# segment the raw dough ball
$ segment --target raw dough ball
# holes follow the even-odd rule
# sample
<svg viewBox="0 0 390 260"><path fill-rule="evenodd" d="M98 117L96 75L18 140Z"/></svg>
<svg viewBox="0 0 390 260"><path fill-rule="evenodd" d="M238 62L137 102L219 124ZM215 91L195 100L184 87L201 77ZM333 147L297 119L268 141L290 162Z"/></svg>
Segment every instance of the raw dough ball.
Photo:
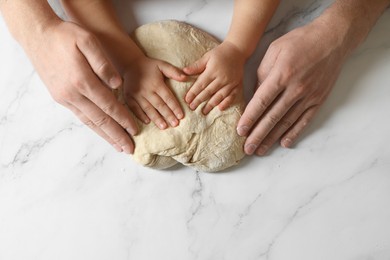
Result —
<svg viewBox="0 0 390 260"><path fill-rule="evenodd" d="M137 120L140 131L138 135L134 136L135 148L133 159L144 166L160 169L171 167L178 162L201 171L213 172L222 170L238 163L244 156L243 150L244 138L237 135L236 126L244 106L243 96L239 97L237 102L228 109L222 112L216 107L205 117L201 111L205 103L201 104L194 112L190 110L184 100L185 93L194 82L179 82L171 80L166 80L166 84L171 87L179 101L185 113L185 118L180 121L180 125L163 130L158 129L153 123L146 125ZM136 29L132 37L145 54L152 58L163 60L176 66L182 68L192 63L201 57L205 53L219 44L217 40L206 33L187 24L175 21L163 21L144 25ZM122 92L119 98L123 99Z"/></svg>

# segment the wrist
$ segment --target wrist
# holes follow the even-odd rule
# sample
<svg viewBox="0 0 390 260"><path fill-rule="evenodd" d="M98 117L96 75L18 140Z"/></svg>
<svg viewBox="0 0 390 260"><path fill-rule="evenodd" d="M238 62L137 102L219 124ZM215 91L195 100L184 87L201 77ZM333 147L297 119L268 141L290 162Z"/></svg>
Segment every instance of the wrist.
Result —
<svg viewBox="0 0 390 260"><path fill-rule="evenodd" d="M221 45L224 45L231 49L236 57L244 63L247 61L251 54L247 49L245 46L242 46L234 41L235 40L231 40L228 38L221 43Z"/></svg>
<svg viewBox="0 0 390 260"><path fill-rule="evenodd" d="M333 40L347 56L361 44L365 39L377 20L388 5L388 0L381 0L374 3L369 0L355 1L357 0L339 0L330 6L321 16L316 19L313 23L322 26L322 30L328 32L329 39Z"/></svg>
<svg viewBox="0 0 390 260"><path fill-rule="evenodd" d="M14 38L24 49L28 50L37 46L48 28L62 21L54 12L47 1L42 0L32 1L22 1L14 0L7 2L2 2L0 7L5 21L6 22L10 32Z"/></svg>

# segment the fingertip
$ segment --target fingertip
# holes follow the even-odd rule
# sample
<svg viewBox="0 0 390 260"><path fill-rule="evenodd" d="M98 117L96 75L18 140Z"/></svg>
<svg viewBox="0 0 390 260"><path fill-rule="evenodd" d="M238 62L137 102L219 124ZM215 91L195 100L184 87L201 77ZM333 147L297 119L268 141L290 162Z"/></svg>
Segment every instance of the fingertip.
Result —
<svg viewBox="0 0 390 260"><path fill-rule="evenodd" d="M281 141L281 146L285 148L291 148L293 144L293 142L290 138L286 137L288 138L283 138Z"/></svg>
<svg viewBox="0 0 390 260"><path fill-rule="evenodd" d="M194 97L190 92L186 94L185 99L186 103L189 104L193 101Z"/></svg>
<svg viewBox="0 0 390 260"><path fill-rule="evenodd" d="M195 110L197 108L197 104L193 102L194 103L191 103L189 107L190 107L191 110Z"/></svg>
<svg viewBox="0 0 390 260"><path fill-rule="evenodd" d="M237 134L240 136L244 137L248 135L250 128L248 126L244 125L240 126L238 126L236 130L237 130Z"/></svg>
<svg viewBox="0 0 390 260"><path fill-rule="evenodd" d="M130 127L126 129L127 133L128 133L132 136L137 135L138 131L137 127Z"/></svg>

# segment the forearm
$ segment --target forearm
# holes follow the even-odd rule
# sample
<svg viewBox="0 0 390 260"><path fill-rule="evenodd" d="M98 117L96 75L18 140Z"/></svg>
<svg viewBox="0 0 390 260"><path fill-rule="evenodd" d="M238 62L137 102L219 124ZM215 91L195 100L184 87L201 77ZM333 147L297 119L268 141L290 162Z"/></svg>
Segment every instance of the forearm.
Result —
<svg viewBox="0 0 390 260"><path fill-rule="evenodd" d="M330 37L334 37L334 41L339 45L341 49L345 54L347 56L363 42L370 31L386 8L390 6L390 0L378 0L374 1L370 0L338 0L325 10L323 14L313 22L323 26L324 30L328 32Z"/></svg>
<svg viewBox="0 0 390 260"><path fill-rule="evenodd" d="M121 71L125 68L126 64L144 54L131 39L119 21L111 1L109 0L61 0L62 4L67 14L71 19L73 21L81 25L85 28L89 30L97 36L102 44L105 50L117 68ZM124 50L128 50L125 53Z"/></svg>
<svg viewBox="0 0 390 260"><path fill-rule="evenodd" d="M61 22L60 18L56 15L46 0L36 0L32 1L20 0L14 0L10 1L0 0L0 10L9 29L14 38L27 50L33 50L38 47L37 45L44 31L54 24Z"/></svg>
<svg viewBox="0 0 390 260"><path fill-rule="evenodd" d="M225 41L228 41L236 46L245 57L247 59L252 54L256 47L260 38L264 32L276 9L279 3L279 0L235 0L233 17L229 31Z"/></svg>

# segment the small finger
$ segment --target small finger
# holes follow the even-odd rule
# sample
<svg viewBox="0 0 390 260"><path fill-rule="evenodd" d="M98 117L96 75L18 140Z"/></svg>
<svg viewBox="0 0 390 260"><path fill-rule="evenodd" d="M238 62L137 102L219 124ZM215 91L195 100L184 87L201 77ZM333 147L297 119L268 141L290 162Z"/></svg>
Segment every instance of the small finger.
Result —
<svg viewBox="0 0 390 260"><path fill-rule="evenodd" d="M210 78L206 75L205 74L201 74L196 80L194 84L192 85L188 91L185 96L185 100L187 104L191 104L196 97L209 85L213 83L215 80Z"/></svg>
<svg viewBox="0 0 390 260"><path fill-rule="evenodd" d="M223 111L229 107L235 100L239 91L239 89L235 88L229 94L218 106L218 108L222 111Z"/></svg>
<svg viewBox="0 0 390 260"><path fill-rule="evenodd" d="M166 77L181 82L187 80L187 75L186 75L178 68L166 62L161 61L158 66L160 70L163 74Z"/></svg>
<svg viewBox="0 0 390 260"><path fill-rule="evenodd" d="M233 99L234 101L234 88L231 92L229 88L222 88L212 96L208 102L205 105L202 111L203 114L208 114L214 107L218 106L218 108L222 111L224 110L220 108L222 103L222 108L226 108L224 107L229 104Z"/></svg>
<svg viewBox="0 0 390 260"><path fill-rule="evenodd" d="M140 106L135 99L131 98L127 101L127 105L129 109L133 112L135 116L145 124L149 124L150 123L150 119L149 118L144 112Z"/></svg>
<svg viewBox="0 0 390 260"><path fill-rule="evenodd" d="M158 112L165 120L167 122L173 127L178 126L179 122L174 113L168 105L164 100L158 93L155 93L148 97L149 101L154 107ZM175 110L181 110L180 106L178 104L174 102L173 97L166 97L165 97L167 100ZM178 112L176 113L180 114L183 112ZM173 106L172 103L175 103ZM164 94L167 95L169 94Z"/></svg>
<svg viewBox="0 0 390 260"><path fill-rule="evenodd" d="M168 126L167 124L161 115L156 109L149 101L144 98L140 98L137 102L148 117L156 126L162 130L166 129Z"/></svg>
<svg viewBox="0 0 390 260"><path fill-rule="evenodd" d="M281 139L281 145L286 148L290 148L297 140L307 126L312 120L316 114L320 106L316 105L311 107L305 111L302 115L290 129L285 133Z"/></svg>
<svg viewBox="0 0 390 260"><path fill-rule="evenodd" d="M190 103L190 108L193 110L195 110L199 105L205 101L210 99L220 88L221 87L219 82L216 80L214 80L203 88Z"/></svg>
<svg viewBox="0 0 390 260"><path fill-rule="evenodd" d="M189 75L194 75L202 73L206 68L207 60L208 60L206 56L204 54L204 56L190 65L184 68L183 69L184 72Z"/></svg>

